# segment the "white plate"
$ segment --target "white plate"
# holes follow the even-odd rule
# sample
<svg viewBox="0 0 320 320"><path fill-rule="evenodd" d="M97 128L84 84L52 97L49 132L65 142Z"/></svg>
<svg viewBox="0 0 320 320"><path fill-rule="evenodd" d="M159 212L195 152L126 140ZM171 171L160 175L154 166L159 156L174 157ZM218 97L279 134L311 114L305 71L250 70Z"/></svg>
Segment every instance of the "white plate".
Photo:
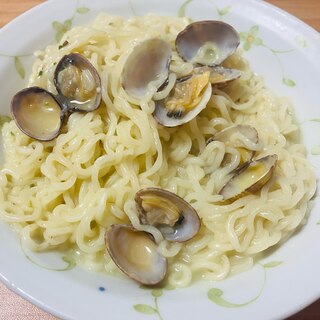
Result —
<svg viewBox="0 0 320 320"><path fill-rule="evenodd" d="M320 205L318 196L306 226L281 247L273 251L250 271L217 283L199 283L189 288L169 291L153 291L141 289L134 283L84 271L78 268L63 272L51 271L31 263L22 252L18 238L6 225L0 223L0 268L1 278L7 286L40 307L61 318L68 319L158 319L168 320L177 318L186 320L195 318L208 319L282 319L296 312L320 297ZM247 38L241 45L246 47L245 55L249 60L254 71L263 75L269 87L278 94L292 97L298 118L301 123L306 145L315 168L320 168L320 156L310 154L320 145L320 123L309 119L320 118L319 80L320 76L320 37L318 33L292 16L261 1L247 0L205 0L201 1L141 0L75 1L54 0L46 2L18 18L0 31L0 56L1 114L9 112L9 101L14 93L25 86L27 77L20 79L24 72L29 73L34 50L43 48L54 39L56 32L51 25L53 21L63 22L72 17L71 24L76 25L91 21L98 12L104 11L129 17L133 12L142 15L148 12L171 15L183 14L194 19L222 19L232 25ZM37 258L42 265L53 263L50 255L45 254ZM250 47L248 40L255 39Z"/></svg>

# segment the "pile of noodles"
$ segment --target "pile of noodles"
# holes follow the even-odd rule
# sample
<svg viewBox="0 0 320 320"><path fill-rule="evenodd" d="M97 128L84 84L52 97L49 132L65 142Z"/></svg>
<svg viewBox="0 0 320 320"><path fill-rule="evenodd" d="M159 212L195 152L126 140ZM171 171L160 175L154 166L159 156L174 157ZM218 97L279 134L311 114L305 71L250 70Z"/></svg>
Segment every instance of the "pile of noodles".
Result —
<svg viewBox="0 0 320 320"><path fill-rule="evenodd" d="M243 76L221 88L214 88L212 96L205 110L189 123L173 128L161 127L153 118L154 103L149 96L139 102L127 96L120 83L120 75L125 61L135 45L148 38L161 38L171 42L173 50L176 36L190 22L185 18L162 17L151 15L124 20L120 17L101 13L91 25L72 28L58 44L49 46L42 52L36 52L36 58L29 84L43 87L54 93L53 76L55 66L64 55L74 51L80 53L89 59L101 76L103 102L97 111L86 113L72 113L61 134L53 141L43 142L33 140L21 132L13 121L5 124L2 131L5 161L0 174L0 217L20 233L24 245L37 252L62 247L71 250L80 265L91 270L118 273L117 268L106 251L104 237L109 225L117 223L131 223L135 228L151 232L159 243L159 250L169 261L168 283L176 287L188 286L194 279L220 280L231 274L250 269L256 255L286 238L303 222L308 210L308 203L315 191L316 183L314 172L306 157L305 147L298 143L299 130L294 121L291 104L287 99L276 97L265 87L263 79L253 73L239 52L227 59L223 66L244 70ZM244 196L230 203L220 203L222 198L218 193L239 163L239 151L217 140L206 145L206 140L218 131L236 124L249 124L258 131L260 141L256 153L257 159L273 153L279 157L272 179L258 192ZM202 222L200 231L195 238L185 243L171 243L163 240L157 229L140 225L133 198L138 190L150 186L164 188L181 196L197 210ZM190 73L193 65L183 62L174 50L170 70L180 76ZM226 153L231 160L225 164Z"/></svg>

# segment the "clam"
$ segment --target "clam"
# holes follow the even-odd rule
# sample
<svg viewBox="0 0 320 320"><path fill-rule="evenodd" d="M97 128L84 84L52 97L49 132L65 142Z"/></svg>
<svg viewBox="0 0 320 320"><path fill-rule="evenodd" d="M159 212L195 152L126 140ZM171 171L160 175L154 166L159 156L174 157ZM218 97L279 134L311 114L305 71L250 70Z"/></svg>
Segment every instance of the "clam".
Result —
<svg viewBox="0 0 320 320"><path fill-rule="evenodd" d="M233 27L221 21L208 20L206 21L202 21L191 23L182 31L178 35L175 43L177 51L181 58L185 61L192 62L190 63L210 66L215 66L219 65L232 54L233 54L240 43L239 35Z"/></svg>
<svg viewBox="0 0 320 320"><path fill-rule="evenodd" d="M58 93L64 99L69 111L84 111L88 112L96 109L99 107L101 100L101 81L97 71L88 60L79 54L75 53L71 53L71 54L64 56L57 65L54 75L54 83Z"/></svg>
<svg viewBox="0 0 320 320"><path fill-rule="evenodd" d="M141 223L154 226L158 228L166 240L178 242L183 242L191 239L198 233L200 226L200 219L195 209L190 204L180 197L175 194L163 189L157 188L146 188L137 192L135 197L136 205Z"/></svg>
<svg viewBox="0 0 320 320"><path fill-rule="evenodd" d="M220 191L219 194L223 196L223 200L234 200L248 193L253 193L261 189L271 178L273 174L278 159L277 155L269 155L254 161L250 161L245 164L235 171L233 176L224 186Z"/></svg>
<svg viewBox="0 0 320 320"><path fill-rule="evenodd" d="M258 144L259 141L258 134L257 130L253 127L249 125L235 125L226 128L216 133L213 137L209 139L207 143L209 143L214 140L223 142L227 145L231 145L231 142L234 147L243 147L245 146L242 140L243 139L248 141L249 143ZM239 138L239 134L242 139L237 139L237 135Z"/></svg>
<svg viewBox="0 0 320 320"><path fill-rule="evenodd" d="M243 72L241 70L226 68L219 66L214 66L210 67L208 66L204 66L202 67L198 67L193 70L197 74L201 74L209 70L210 74L209 80L212 85L220 85L225 84L236 79L237 79L242 76Z"/></svg>
<svg viewBox="0 0 320 320"><path fill-rule="evenodd" d="M177 80L169 94L165 99L159 100L154 97L155 103L154 118L161 124L168 127L175 127L191 121L205 108L212 95L211 85L223 84L238 78L242 75L242 71L223 68L220 64L235 51L240 42L238 34L231 25L218 21L200 21L188 25L176 38L176 50L183 60L190 62L195 65L191 75L185 78ZM170 44L160 39L149 39L136 46L126 60L121 76L121 85L128 94L137 99L141 99L149 94L154 93L164 85L169 75L169 66L172 54ZM199 67L200 64L207 67Z"/></svg>
<svg viewBox="0 0 320 320"><path fill-rule="evenodd" d="M56 67L54 77L54 81L58 94L54 95L46 90L39 87L32 87L21 90L14 96L11 102L11 111L14 119L17 125L24 133L33 138L39 140L46 141L54 139L60 132L65 117L68 112L79 111L89 112L98 108L101 101L101 83L100 78L96 70L89 61L79 54L72 53L63 57Z"/></svg>
<svg viewBox="0 0 320 320"><path fill-rule="evenodd" d="M249 125L235 125L226 128L218 132L212 137L208 139L207 144L213 141L218 141L222 142L227 146L231 146L235 148L239 151L241 159L241 163L243 163L251 160L254 155L255 151L247 147L247 145L252 145L255 149L259 142L258 132L255 128ZM247 144L244 142L246 140Z"/></svg>
<svg viewBox="0 0 320 320"><path fill-rule="evenodd" d="M192 76L182 81L178 80L167 98L156 102L154 117L161 124L168 127L174 127L189 122L199 114L206 106L211 96L212 92L211 85L223 84L238 78L243 74L240 70L229 69L219 66L223 61L235 51L240 42L238 34L230 25L219 21L201 21L190 24L178 34L175 44L178 53L182 59L195 65ZM206 67L197 66L202 65Z"/></svg>
<svg viewBox="0 0 320 320"><path fill-rule="evenodd" d="M169 73L169 63L170 65L172 51L169 43L161 39L154 38L145 41L136 46L126 60L121 76L121 82L124 89L129 95L135 98L140 99L147 95L153 88L155 91L160 88L163 83L167 80Z"/></svg>
<svg viewBox="0 0 320 320"><path fill-rule="evenodd" d="M163 280L167 271L167 259L159 253L157 246L152 237L149 233L143 231L139 231L128 225L119 224L117 225L112 225L105 235L105 240L108 252L115 263L121 270L131 278L144 285L153 285L157 284Z"/></svg>
<svg viewBox="0 0 320 320"><path fill-rule="evenodd" d="M173 127L181 125L190 121L198 115L206 106L212 95L212 88L209 82L209 72L206 73L192 76L180 82L178 81L168 97L162 100L156 101L156 104L154 114L155 119L161 124L167 127Z"/></svg>
<svg viewBox="0 0 320 320"><path fill-rule="evenodd" d="M31 88L24 89L18 92L13 98L11 104L11 111L17 125L23 133L35 139L44 141L53 139L59 132L63 122L64 114L59 103L54 95L43 89L38 87L29 87Z"/></svg>

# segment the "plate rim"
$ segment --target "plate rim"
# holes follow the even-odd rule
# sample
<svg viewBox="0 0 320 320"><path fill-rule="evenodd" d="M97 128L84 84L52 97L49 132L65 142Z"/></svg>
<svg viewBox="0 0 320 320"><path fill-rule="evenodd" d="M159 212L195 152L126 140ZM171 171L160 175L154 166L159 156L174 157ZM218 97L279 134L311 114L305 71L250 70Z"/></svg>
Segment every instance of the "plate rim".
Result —
<svg viewBox="0 0 320 320"><path fill-rule="evenodd" d="M73 319L73 317L52 308L43 300L29 294L20 288L18 284L6 277L0 270L0 281L10 290L24 299L25 299L42 310L56 317L66 319ZM320 40L319 33L316 29L292 14L284 10L269 2L258 0L242 0L245 6L246 4L257 6L268 10L272 9L272 12L278 15L280 14L287 19L296 23L300 26L303 26L303 31L302 33L319 40L317 45L320 45ZM47 0L29 9L12 20L0 29L0 38L3 33L10 32L12 28L14 28L21 23L25 23L25 19L27 19L31 16L37 15L39 12L59 1L63 2L64 0L47 1ZM286 317L290 316L298 312L313 303L320 298L320 288L319 290L319 295L315 296L312 301L305 302L298 306L296 305L289 311L283 312L282 316ZM68 3L69 7L72 4ZM197 1L199 0L192 0Z"/></svg>

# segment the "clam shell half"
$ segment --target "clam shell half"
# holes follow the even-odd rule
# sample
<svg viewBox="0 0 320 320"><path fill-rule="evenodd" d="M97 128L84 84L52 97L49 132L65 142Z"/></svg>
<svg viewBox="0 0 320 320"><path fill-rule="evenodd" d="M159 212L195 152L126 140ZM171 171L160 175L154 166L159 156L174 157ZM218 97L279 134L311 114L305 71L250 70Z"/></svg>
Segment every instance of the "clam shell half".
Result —
<svg viewBox="0 0 320 320"><path fill-rule="evenodd" d="M229 181L225 185L220 191L219 194L223 196L223 200L235 200L248 193L253 193L259 191L271 178L275 169L278 157L274 154L275 155L269 155L254 161L251 161L242 166L237 170Z"/></svg>
<svg viewBox="0 0 320 320"><path fill-rule="evenodd" d="M108 252L115 263L126 275L138 282L145 285L153 285L157 284L163 280L167 271L167 260L158 251L157 245L150 234L146 232L136 230L130 225L119 224L117 225L112 225L105 235L105 240Z"/></svg>
<svg viewBox="0 0 320 320"><path fill-rule="evenodd" d="M16 93L11 102L11 113L19 129L27 135L35 139L43 141L48 141L54 139L59 134L63 121L65 112L62 109L56 97L47 91L39 87L29 87Z"/></svg>
<svg viewBox="0 0 320 320"><path fill-rule="evenodd" d="M66 104L69 111L80 111L89 112L98 108L102 99L101 86L101 80L97 71L91 63L83 56L77 53L70 53L72 54L65 55L59 62L55 70L54 77L54 83L58 92L58 94L63 103Z"/></svg>
<svg viewBox="0 0 320 320"><path fill-rule="evenodd" d="M121 76L121 83L125 91L131 96L135 98L140 99L147 95L150 90L154 87L155 91L160 88L163 83L167 80L169 72L169 66L171 59L172 51L169 43L162 39L152 38L154 39L149 39L137 45L128 57L123 68Z"/></svg>
<svg viewBox="0 0 320 320"><path fill-rule="evenodd" d="M136 205L141 223L152 225L158 228L167 241L183 242L191 239L198 233L200 226L200 219L195 209L187 202L176 194L160 188L146 188L137 192L135 197Z"/></svg>
<svg viewBox="0 0 320 320"><path fill-rule="evenodd" d="M189 24L184 30L179 33L176 39L176 50L183 60L197 64L211 66L215 66L220 64L232 54L233 54L240 43L240 39L236 30L230 25L220 21L206 20ZM198 53L202 50L202 54Z"/></svg>

